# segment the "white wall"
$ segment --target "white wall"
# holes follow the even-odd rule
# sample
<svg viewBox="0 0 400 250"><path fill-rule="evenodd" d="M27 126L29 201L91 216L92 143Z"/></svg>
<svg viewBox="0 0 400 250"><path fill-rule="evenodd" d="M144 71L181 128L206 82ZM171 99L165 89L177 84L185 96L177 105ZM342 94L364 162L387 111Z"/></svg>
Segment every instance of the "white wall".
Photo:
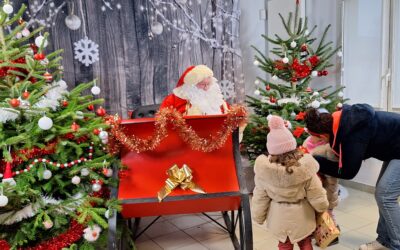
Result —
<svg viewBox="0 0 400 250"><path fill-rule="evenodd" d="M245 84L245 91L246 95L250 95L254 96L255 87L254 82L257 76L265 78L265 73L253 65L255 50L250 46L252 45L256 47L263 52L267 51L266 46L265 40L260 36L266 33L266 20L260 20L260 10L265 9L265 0L250 0L252 1L241 0L240 3L241 10L240 31L240 41L242 53L243 70L244 74Z"/></svg>
<svg viewBox="0 0 400 250"><path fill-rule="evenodd" d="M378 177L381 169L382 162L376 159L371 158L363 162L362 166L359 172L355 178L352 181L359 183L365 184L369 186L375 186Z"/></svg>

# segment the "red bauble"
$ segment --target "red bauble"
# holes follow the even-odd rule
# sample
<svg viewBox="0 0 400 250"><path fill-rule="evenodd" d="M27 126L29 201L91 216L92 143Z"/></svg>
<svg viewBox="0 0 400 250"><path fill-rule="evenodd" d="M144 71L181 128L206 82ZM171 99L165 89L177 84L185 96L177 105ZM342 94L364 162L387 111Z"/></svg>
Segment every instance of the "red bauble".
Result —
<svg viewBox="0 0 400 250"><path fill-rule="evenodd" d="M23 100L24 99L28 99L30 95L30 93L29 92L25 90L22 95Z"/></svg>
<svg viewBox="0 0 400 250"><path fill-rule="evenodd" d="M322 71L318 71L318 76L322 76Z"/></svg>
<svg viewBox="0 0 400 250"><path fill-rule="evenodd" d="M106 114L106 110L104 108L100 107L96 110L96 114L99 116L104 116Z"/></svg>
<svg viewBox="0 0 400 250"><path fill-rule="evenodd" d="M100 130L96 128L94 129L93 130L93 134L98 135L99 135L100 131Z"/></svg>
<svg viewBox="0 0 400 250"><path fill-rule="evenodd" d="M266 90L269 91L271 88L269 84L266 86Z"/></svg>
<svg viewBox="0 0 400 250"><path fill-rule="evenodd" d="M273 103L277 102L276 101L276 98L273 96L270 97L270 102Z"/></svg>
<svg viewBox="0 0 400 250"><path fill-rule="evenodd" d="M35 52L33 53L37 53L38 49L39 48L35 45L37 44L32 43L31 45L30 43L30 48Z"/></svg>
<svg viewBox="0 0 400 250"><path fill-rule="evenodd" d="M44 59L45 57L46 56L42 53L39 53L34 55L34 59L39 61Z"/></svg>
<svg viewBox="0 0 400 250"><path fill-rule="evenodd" d="M311 87L307 87L306 92L310 92L308 93L312 92L312 88Z"/></svg>
<svg viewBox="0 0 400 250"><path fill-rule="evenodd" d="M90 111L93 111L94 110L94 106L95 105L92 104L88 105L87 109Z"/></svg>
<svg viewBox="0 0 400 250"><path fill-rule="evenodd" d="M15 107L19 107L20 103L20 101L18 99L14 98L10 100L9 103L11 106L15 108Z"/></svg>
<svg viewBox="0 0 400 250"><path fill-rule="evenodd" d="M297 78L296 77L292 77L291 80L291 82L296 82L297 80Z"/></svg>
<svg viewBox="0 0 400 250"><path fill-rule="evenodd" d="M35 77L31 77L30 79L29 77L29 81L34 84L35 82L36 84L37 80Z"/></svg>
<svg viewBox="0 0 400 250"><path fill-rule="evenodd" d="M302 44L301 47L301 51L306 51L308 47L307 46L306 44Z"/></svg>
<svg viewBox="0 0 400 250"><path fill-rule="evenodd" d="M103 168L102 171L102 173L106 176L108 176L109 169L107 168Z"/></svg>
<svg viewBox="0 0 400 250"><path fill-rule="evenodd" d="M69 104L67 100L63 100L62 103L61 103L63 107L67 107Z"/></svg>
<svg viewBox="0 0 400 250"><path fill-rule="evenodd" d="M74 131L78 131L80 127L76 122L73 122L72 126L71 124L71 129Z"/></svg>
<svg viewBox="0 0 400 250"><path fill-rule="evenodd" d="M327 76L328 75L328 71L327 70L324 70L320 73L324 76Z"/></svg>

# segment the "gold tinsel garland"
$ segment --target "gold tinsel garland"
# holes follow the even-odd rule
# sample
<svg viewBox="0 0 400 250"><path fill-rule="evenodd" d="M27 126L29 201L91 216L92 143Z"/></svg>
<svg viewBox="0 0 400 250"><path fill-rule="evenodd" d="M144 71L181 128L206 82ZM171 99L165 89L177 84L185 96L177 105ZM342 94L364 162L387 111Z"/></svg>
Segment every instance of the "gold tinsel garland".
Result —
<svg viewBox="0 0 400 250"><path fill-rule="evenodd" d="M109 152L114 154L119 152L119 150L122 145L131 151L134 151L138 153L153 150L159 145L162 140L166 138L168 134L167 127L168 123L172 124L172 129L177 131L180 138L194 150L205 152L210 152L220 148L224 145L228 137L232 132L235 129L246 122L246 118L247 112L244 106L238 105L233 105L228 112L221 129L213 135L211 135L205 138L200 137L186 122L181 113L179 113L176 109L168 108L158 111L155 117L155 131L153 135L147 138L141 139L134 135L127 136L121 126L121 120L117 117L106 117L107 121L111 126L109 142Z"/></svg>

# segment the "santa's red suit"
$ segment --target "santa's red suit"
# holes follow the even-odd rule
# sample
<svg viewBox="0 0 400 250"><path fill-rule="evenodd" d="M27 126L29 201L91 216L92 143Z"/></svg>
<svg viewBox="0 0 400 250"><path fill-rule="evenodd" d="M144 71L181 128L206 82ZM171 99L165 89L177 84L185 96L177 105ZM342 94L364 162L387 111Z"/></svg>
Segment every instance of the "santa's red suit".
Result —
<svg viewBox="0 0 400 250"><path fill-rule="evenodd" d="M211 69L204 65L189 66L181 76L172 94L168 95L161 104L160 109L172 107L184 115L204 115L205 113L201 108L191 103L189 98L187 98L183 89L184 85L187 84L194 86L198 83L209 77L213 77L213 73ZM221 114L227 113L229 106L224 100L221 106L220 105Z"/></svg>

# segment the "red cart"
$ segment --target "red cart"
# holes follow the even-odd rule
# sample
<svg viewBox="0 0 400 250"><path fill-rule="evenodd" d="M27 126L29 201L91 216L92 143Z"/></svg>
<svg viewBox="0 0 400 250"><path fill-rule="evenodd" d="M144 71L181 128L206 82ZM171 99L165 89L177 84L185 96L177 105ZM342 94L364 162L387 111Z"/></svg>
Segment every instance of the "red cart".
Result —
<svg viewBox="0 0 400 250"><path fill-rule="evenodd" d="M123 149L120 156L122 161L128 168L126 173L120 180L118 190L114 193L122 203L123 209L120 217L130 226L134 233L134 240L138 237L162 215L197 213L204 213L209 219L213 219L205 213L210 212L221 211L226 225L222 225L215 221L229 233L235 249L252 249L252 234L251 217L249 203L249 195L245 187L239 151L239 143L237 130L230 136L223 147L210 153L195 151L182 141L177 132L169 128L168 135L155 150L146 152L138 153ZM193 181L203 188L206 194L200 194L177 188L160 203L157 198L157 193L164 185L167 178L166 171L175 164L181 167L185 163L193 170ZM222 115L215 116L187 117L186 121L201 137L205 137L218 131L221 127L226 116ZM122 125L127 135L134 134L142 139L154 134L154 118L143 118L122 121ZM109 249L120 249L123 242L116 237L117 215L109 219ZM136 232L141 218L148 216L159 216L141 232ZM239 239L235 234L235 228L239 225L240 232Z"/></svg>

